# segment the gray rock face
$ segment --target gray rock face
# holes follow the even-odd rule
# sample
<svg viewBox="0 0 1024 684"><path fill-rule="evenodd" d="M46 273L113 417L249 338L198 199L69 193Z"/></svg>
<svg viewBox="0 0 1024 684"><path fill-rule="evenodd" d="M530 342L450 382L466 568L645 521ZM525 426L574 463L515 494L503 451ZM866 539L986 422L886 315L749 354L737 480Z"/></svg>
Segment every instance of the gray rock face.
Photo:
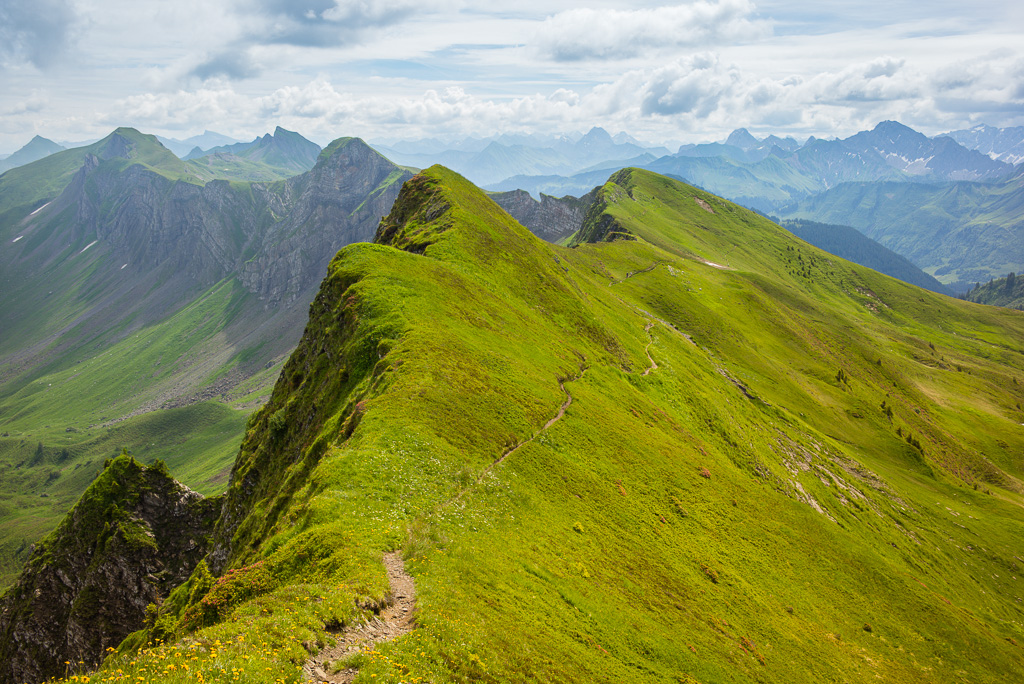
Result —
<svg viewBox="0 0 1024 684"><path fill-rule="evenodd" d="M352 139L325 158L321 159L313 170L287 182L288 215L267 228L261 239L262 246L257 256L240 265L241 280L247 289L268 301L291 301L298 294L318 285L330 260L342 246L356 242L372 240L380 218L388 213L404 181L411 177L410 173L403 171L358 139Z"/></svg>
<svg viewBox="0 0 1024 684"><path fill-rule="evenodd" d="M588 209L593 202L596 189L579 198L568 195L559 199L542 193L541 200L537 201L525 190L490 193L491 198L518 221L536 235L549 242L558 242L579 229L582 225Z"/></svg>
<svg viewBox="0 0 1024 684"><path fill-rule="evenodd" d="M240 185L218 180L202 186L170 179L139 164L114 170L91 154L50 211L51 218L78 239L95 239L110 247L118 259L135 273L161 272L163 281L178 290L196 286L207 287L236 272L246 288L270 304L293 302L300 293L317 285L333 255L345 244L371 239L381 216L387 212L407 174L355 138L326 158L322 158L312 171L281 183Z"/></svg>
<svg viewBox="0 0 1024 684"><path fill-rule="evenodd" d="M4 684L33 683L67 675L81 667L68 668L65 661L92 669L102 661L107 647L115 647L129 634L143 626L147 604L161 602L173 587L185 581L207 550L209 537L220 510L220 499L207 499L172 479L160 464L146 468L127 456L115 459L101 474L60 526L36 547L18 582L0 600L0 681Z"/></svg>

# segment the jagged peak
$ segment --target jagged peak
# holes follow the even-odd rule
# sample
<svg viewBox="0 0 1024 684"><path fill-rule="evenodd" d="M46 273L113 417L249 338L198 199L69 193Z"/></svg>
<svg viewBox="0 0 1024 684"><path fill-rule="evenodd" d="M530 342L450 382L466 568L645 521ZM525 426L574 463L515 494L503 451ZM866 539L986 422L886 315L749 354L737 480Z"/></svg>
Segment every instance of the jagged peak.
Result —
<svg viewBox="0 0 1024 684"><path fill-rule="evenodd" d="M760 142L744 128L738 128L731 133L726 140L725 144L734 146L745 150L750 147L757 146Z"/></svg>
<svg viewBox="0 0 1024 684"><path fill-rule="evenodd" d="M614 141L611 135L603 128L595 126L590 129L576 144L581 146L596 145L594 144L605 145L613 145Z"/></svg>

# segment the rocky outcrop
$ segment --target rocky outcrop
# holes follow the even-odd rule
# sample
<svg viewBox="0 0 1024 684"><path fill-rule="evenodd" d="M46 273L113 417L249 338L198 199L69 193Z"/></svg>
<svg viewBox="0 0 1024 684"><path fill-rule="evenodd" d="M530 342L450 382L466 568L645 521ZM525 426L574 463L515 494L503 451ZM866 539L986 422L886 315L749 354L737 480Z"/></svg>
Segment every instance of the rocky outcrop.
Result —
<svg viewBox="0 0 1024 684"><path fill-rule="evenodd" d="M172 588L185 581L208 549L208 540L220 510L220 499L207 499L172 479L161 462L147 468L126 455L111 461L56 530L38 544L17 583L0 600L0 684L36 683L83 669L94 669L102 660L108 647L116 647L128 634L143 627L148 604L159 604Z"/></svg>
<svg viewBox="0 0 1024 684"><path fill-rule="evenodd" d="M489 193L491 198L518 221L536 235L549 242L557 243L581 228L588 210L596 196L597 188L579 198L569 195L559 198L541 193L540 201L535 200L526 190Z"/></svg>
<svg viewBox="0 0 1024 684"><path fill-rule="evenodd" d="M228 277L237 276L244 287L271 308L309 299L333 256L345 244L372 239L380 217L387 213L403 182L411 176L355 138L339 140L323 152L312 171L279 183L236 183L216 180L203 185L132 160L146 152L139 142L114 133L96 154L88 154L68 185L42 214L26 219L25 233L47 235L30 259L35 262L42 257L48 264L67 257L67 245L90 246L92 253L112 255L93 272L93 281L109 281L111 292L144 292L144 299L134 295L132 304L119 303L113 308L144 322L160 319L199 292Z"/></svg>
<svg viewBox="0 0 1024 684"><path fill-rule="evenodd" d="M331 259L340 248L351 243L372 240L380 218L388 213L402 185L412 174L399 168L356 137L337 141L325 149L312 171L287 181L285 195L288 202L287 216L267 229L261 240L262 246L257 255L240 265L240 276L245 287L266 301L288 301L318 285Z"/></svg>

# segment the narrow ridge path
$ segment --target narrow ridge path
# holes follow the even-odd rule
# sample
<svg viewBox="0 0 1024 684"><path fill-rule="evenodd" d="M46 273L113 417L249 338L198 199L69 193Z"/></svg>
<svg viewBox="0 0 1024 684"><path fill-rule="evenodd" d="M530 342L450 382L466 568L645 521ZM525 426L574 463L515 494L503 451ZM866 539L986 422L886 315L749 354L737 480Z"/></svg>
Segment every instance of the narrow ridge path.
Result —
<svg viewBox="0 0 1024 684"><path fill-rule="evenodd" d="M631 271L626 273L625 277L617 280L613 279L609 282L609 287L623 282L631 277L642 273L646 273L651 271L664 262L659 261L646 268L635 271Z"/></svg>
<svg viewBox="0 0 1024 684"><path fill-rule="evenodd" d="M532 442L539 436L557 422L564 417L567 408L571 405L573 400L571 394L565 387L565 382L578 380L582 376L586 369L585 369L575 378L571 378L565 381L559 380L559 387L566 396L565 400L561 405L556 415L547 421L541 429L537 431L529 438L508 449L499 457L481 471L474 484L479 484L492 470L503 462L508 457L526 445ZM458 496L461 497L462 491Z"/></svg>
<svg viewBox="0 0 1024 684"><path fill-rule="evenodd" d="M487 475L507 458L520 449L533 441L564 417L566 411L573 401L572 394L565 388L565 383L581 379L588 368L584 367L577 376L558 381L559 386L566 398L555 415L530 437L507 449L497 458L482 470L473 483L465 487L449 500L441 505L441 509L458 501L467 491L480 484Z"/></svg>
<svg viewBox="0 0 1024 684"><path fill-rule="evenodd" d="M383 559L390 587L387 605L380 613L364 624L348 626L339 633L335 645L326 647L308 660L303 668L305 679L311 682L339 684L352 682L358 672L357 668L347 668L334 673L329 672L333 663L351 656L364 649L369 650L380 643L392 640L411 631L415 625L416 592L414 580L406 571L399 550L384 554Z"/></svg>

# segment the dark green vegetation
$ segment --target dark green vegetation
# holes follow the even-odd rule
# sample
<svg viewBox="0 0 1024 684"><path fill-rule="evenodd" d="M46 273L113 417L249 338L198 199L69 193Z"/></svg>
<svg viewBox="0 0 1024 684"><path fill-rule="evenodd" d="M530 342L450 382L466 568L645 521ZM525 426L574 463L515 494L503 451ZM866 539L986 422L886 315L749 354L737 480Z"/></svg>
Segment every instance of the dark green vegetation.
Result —
<svg viewBox="0 0 1024 684"><path fill-rule="evenodd" d="M951 291L930 275L926 274L905 258L888 249L849 226L822 224L804 220L792 220L781 224L788 230L802 239L829 253L870 268L913 285L943 294L952 295Z"/></svg>
<svg viewBox="0 0 1024 684"><path fill-rule="evenodd" d="M187 484L207 494L222 489L249 411L264 401L287 353L294 347L326 265L342 245L370 238L408 174L354 138L341 139L313 158L317 165L308 172L276 183L205 182L151 136L120 128L95 145L61 152L0 175L0 273L4 295L0 300L0 581L5 587L28 554L28 548L65 514L105 460L125 447L147 462L162 457Z"/></svg>
<svg viewBox="0 0 1024 684"><path fill-rule="evenodd" d="M968 301L984 304L1006 307L1024 311L1024 277L1019 277L1012 271L1006 277L990 280L987 284L977 283L962 297Z"/></svg>
<svg viewBox="0 0 1024 684"><path fill-rule="evenodd" d="M251 682L298 681L309 649L383 600L387 589L381 552L401 548L417 585L419 628L346 664L359 666L358 681L586 681L629 682L1016 681L1024 675L1021 578L1024 318L1016 311L974 305L918 289L810 247L758 215L674 180L629 168L602 186L572 249L543 244L462 177L436 166L407 182L372 244L349 245L336 256L313 304L302 341L285 366L269 402L249 421L209 557L93 679L181 681L237 675ZM188 660L189 674L168 666Z"/></svg>
<svg viewBox="0 0 1024 684"><path fill-rule="evenodd" d="M0 601L0 682L7 684L64 676L74 670L65 661L93 667L143 621L148 605L188 578L206 551L206 541L220 510L220 500L204 498L174 481L161 461L147 468L126 455L107 461L104 469L57 529L38 544L17 584Z"/></svg>
<svg viewBox="0 0 1024 684"><path fill-rule="evenodd" d="M906 257L955 291L963 291L977 283L1014 271L1024 270L1024 175L1018 173L1005 181L989 183L962 182L945 185L894 183L847 183L804 201L782 212L783 218L800 218L827 223L840 223L853 226L890 249Z"/></svg>

